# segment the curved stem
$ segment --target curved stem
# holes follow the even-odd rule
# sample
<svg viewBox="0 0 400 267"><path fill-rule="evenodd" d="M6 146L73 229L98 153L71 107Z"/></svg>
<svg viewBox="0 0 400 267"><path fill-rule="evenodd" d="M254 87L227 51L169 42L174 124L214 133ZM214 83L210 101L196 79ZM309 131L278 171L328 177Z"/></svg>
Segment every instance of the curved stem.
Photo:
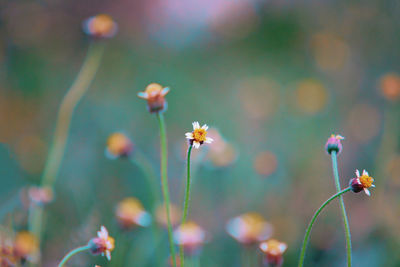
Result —
<svg viewBox="0 0 400 267"><path fill-rule="evenodd" d="M351 189L352 188L348 187L339 192L332 196L322 204L320 208L316 211L309 224L307 228L302 246L299 260L298 267L302 267L304 264L305 253L308 242L310 237L310 233L315 222L318 216L322 211L331 201L347 192L351 190Z"/></svg>
<svg viewBox="0 0 400 267"><path fill-rule="evenodd" d="M351 238L350 229L347 215L343 199L342 195L341 197L340 195L339 200L342 216L345 232L346 245L347 253L347 266L350 267L352 264L352 255ZM341 189L340 184L338 171L337 162L337 156L336 151L332 151L331 155L333 172L335 180L336 188L337 192L340 192Z"/></svg>
<svg viewBox="0 0 400 267"><path fill-rule="evenodd" d="M73 112L81 99L87 91L99 67L104 50L104 44L98 43L92 43L89 48L87 55L83 64L74 82L62 100L57 117L54 135L47 158L41 180L41 185L53 188L63 158L68 136L68 133ZM30 216L29 227L30 231L35 234L40 242L42 229L43 209L37 206L32 206L32 216Z"/></svg>
<svg viewBox="0 0 400 267"><path fill-rule="evenodd" d="M191 145L189 145L187 155L187 178L185 195L184 202L183 213L181 225L182 223L182 225L186 223L187 218L188 214L189 203L190 195L190 183L191 185L190 176L190 163L191 153L193 146ZM182 267L184 266L184 250L182 244L180 247L180 262Z"/></svg>
<svg viewBox="0 0 400 267"><path fill-rule="evenodd" d="M173 238L172 225L170 215L170 200L168 183L167 172L167 149L166 130L164 118L162 113L157 113L157 117L159 124L160 131L161 151L161 177L162 189L165 205L167 220L168 237L169 239L170 251L174 266L176 267L177 265L176 263L175 250Z"/></svg>
<svg viewBox="0 0 400 267"><path fill-rule="evenodd" d="M66 254L59 264L58 267L63 267L64 265L72 256L81 252L89 249L89 246L85 245L87 246L84 246L76 248L68 253L69 254Z"/></svg>

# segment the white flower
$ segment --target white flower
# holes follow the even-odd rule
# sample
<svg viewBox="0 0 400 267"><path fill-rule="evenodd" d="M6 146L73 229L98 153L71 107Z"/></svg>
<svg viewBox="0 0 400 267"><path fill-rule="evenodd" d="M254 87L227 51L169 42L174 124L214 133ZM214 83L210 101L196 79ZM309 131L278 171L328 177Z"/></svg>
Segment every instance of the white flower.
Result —
<svg viewBox="0 0 400 267"><path fill-rule="evenodd" d="M186 138L190 141L194 148L198 149L204 142L207 143L212 143L213 139L209 137L207 137L207 133L208 127L205 123L201 128L199 122L196 121L192 123L193 127L193 132L188 132L185 134Z"/></svg>

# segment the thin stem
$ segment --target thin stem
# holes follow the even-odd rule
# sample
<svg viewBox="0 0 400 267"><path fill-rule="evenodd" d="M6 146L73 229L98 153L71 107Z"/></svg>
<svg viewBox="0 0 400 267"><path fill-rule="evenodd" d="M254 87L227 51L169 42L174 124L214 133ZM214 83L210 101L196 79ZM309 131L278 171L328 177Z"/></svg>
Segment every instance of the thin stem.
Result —
<svg viewBox="0 0 400 267"><path fill-rule="evenodd" d="M182 225L185 224L187 219L189 206L190 194L190 183L191 185L190 176L190 167L191 153L193 146L191 145L189 145L187 153L187 177L185 194L183 210L183 214L181 223ZM181 245L180 248L180 262L182 267L184 266L184 252L183 245Z"/></svg>
<svg viewBox="0 0 400 267"><path fill-rule="evenodd" d="M92 43L89 48L84 62L74 82L62 100L56 121L56 125L54 135L47 158L41 180L41 185L53 188L63 158L68 136L68 133L72 116L77 105L87 91L99 67L104 50L104 44L98 43ZM37 206L32 206L31 217L33 221L29 221L29 228L32 233L36 235L40 243L42 231L43 209Z"/></svg>
<svg viewBox="0 0 400 267"><path fill-rule="evenodd" d="M304 265L304 261L306 249L310 236L311 231L314 224L318 216L322 211L331 201L347 192L351 190L351 189L352 188L348 187L339 192L332 196L322 204L318 210L316 211L309 224L307 228L302 246L299 260L298 267L302 267Z"/></svg>
<svg viewBox="0 0 400 267"><path fill-rule="evenodd" d="M59 264L58 267L63 267L65 263L67 263L68 260L74 255L84 251L90 249L90 247L86 245L87 246L84 246L76 248L68 253L69 254L66 254Z"/></svg>
<svg viewBox="0 0 400 267"><path fill-rule="evenodd" d="M347 215L344 203L343 198L342 196L339 196L339 200L342 216L345 232L346 245L347 253L347 267L351 267L352 263L352 255L351 238L350 229ZM337 156L336 151L332 151L331 154L333 172L335 180L336 188L337 192L340 192L341 188L339 178L337 163Z"/></svg>
<svg viewBox="0 0 400 267"><path fill-rule="evenodd" d="M177 266L176 261L175 249L174 245L173 236L172 225L170 215L170 200L168 183L167 172L167 145L166 130L165 121L162 113L157 113L157 117L159 124L160 131L161 153L161 176L162 190L164 199L167 218L167 224L168 234L170 249L171 256L173 261L173 265L176 267Z"/></svg>

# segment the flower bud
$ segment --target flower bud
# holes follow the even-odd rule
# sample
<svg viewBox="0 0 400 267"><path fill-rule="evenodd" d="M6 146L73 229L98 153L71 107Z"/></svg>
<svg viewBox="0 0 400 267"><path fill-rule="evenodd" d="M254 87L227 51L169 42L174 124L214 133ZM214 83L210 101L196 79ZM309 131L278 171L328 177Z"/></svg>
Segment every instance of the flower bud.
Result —
<svg viewBox="0 0 400 267"><path fill-rule="evenodd" d="M106 155L109 159L113 159L123 157L128 157L132 154L133 148L134 147L132 142L125 134L116 132L118 133L116 133L111 134L107 140Z"/></svg>
<svg viewBox="0 0 400 267"><path fill-rule="evenodd" d="M103 14L98 14L100 15L93 16L87 19L83 22L83 31L90 36L96 38L110 38L114 36L116 34L118 27L117 25L109 15Z"/></svg>
<svg viewBox="0 0 400 267"><path fill-rule="evenodd" d="M340 135L335 135L333 134L328 138L325 148L328 154L331 154L332 151L336 151L337 154L340 154L342 150L342 146L341 141L342 139L343 141L344 137Z"/></svg>
<svg viewBox="0 0 400 267"><path fill-rule="evenodd" d="M270 239L270 240L263 242L259 246L261 250L265 255L264 261L269 265L274 266L282 266L283 262L283 258L282 256L284 252L285 252L287 248L287 244L282 242L280 242L274 239Z"/></svg>
<svg viewBox="0 0 400 267"><path fill-rule="evenodd" d="M150 113L155 113L164 112L167 108L167 103L165 99L165 95L171 90L167 87L163 88L160 84L156 83L150 83L146 88L144 92L140 92L138 93L138 97L147 100L147 106Z"/></svg>

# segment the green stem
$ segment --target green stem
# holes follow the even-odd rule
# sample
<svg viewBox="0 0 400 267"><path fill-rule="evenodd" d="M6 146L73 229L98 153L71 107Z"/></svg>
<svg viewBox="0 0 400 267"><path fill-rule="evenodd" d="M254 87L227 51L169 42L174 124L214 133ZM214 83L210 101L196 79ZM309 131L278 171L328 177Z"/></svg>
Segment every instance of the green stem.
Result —
<svg viewBox="0 0 400 267"><path fill-rule="evenodd" d="M310 233L315 222L318 216L322 211L331 201L347 192L351 190L351 189L352 188L348 187L339 192L332 196L322 204L318 210L316 211L309 224L307 228L302 246L299 260L298 267L302 267L304 265L304 261L306 249L310 237Z"/></svg>
<svg viewBox="0 0 400 267"><path fill-rule="evenodd" d="M66 262L74 255L84 251L87 250L91 249L90 248L89 246L81 246L83 247L79 247L71 251L66 255L64 257L59 264L58 267L63 267Z"/></svg>
<svg viewBox="0 0 400 267"><path fill-rule="evenodd" d="M347 215L343 199L342 195L341 197L340 195L339 200L342 216L345 232L346 243L347 255L347 266L350 267L352 266L352 255L351 238L350 229ZM340 192L341 188L339 178L337 163L337 156L336 151L332 151L331 155L333 172L335 180L336 188L337 192Z"/></svg>
<svg viewBox="0 0 400 267"><path fill-rule="evenodd" d="M191 145L189 145L187 153L187 177L185 194L183 210L183 214L181 223L182 225L186 223L187 219L189 206L190 192L190 183L191 185L190 176L190 165L191 153L193 146ZM183 245L181 245L180 248L180 262L182 267L184 267L184 252Z"/></svg>
<svg viewBox="0 0 400 267"><path fill-rule="evenodd" d="M167 172L167 149L166 130L165 121L162 113L157 113L157 117L159 124L160 131L161 151L161 177L162 189L165 205L167 220L168 237L169 239L170 251L174 266L177 267L174 243L173 238L173 233L171 220L170 215L170 200L168 183Z"/></svg>
<svg viewBox="0 0 400 267"><path fill-rule="evenodd" d="M53 140L51 144L42 176L41 181L41 186L49 186L51 189L54 186L63 157L67 141L70 124L73 113L77 105L87 91L99 67L104 50L104 44L94 43L89 46L87 55L78 75L70 88L62 100L57 117L55 130ZM43 208L36 205L31 207L32 209L29 224L29 230L35 235L36 235L40 244L42 232Z"/></svg>

